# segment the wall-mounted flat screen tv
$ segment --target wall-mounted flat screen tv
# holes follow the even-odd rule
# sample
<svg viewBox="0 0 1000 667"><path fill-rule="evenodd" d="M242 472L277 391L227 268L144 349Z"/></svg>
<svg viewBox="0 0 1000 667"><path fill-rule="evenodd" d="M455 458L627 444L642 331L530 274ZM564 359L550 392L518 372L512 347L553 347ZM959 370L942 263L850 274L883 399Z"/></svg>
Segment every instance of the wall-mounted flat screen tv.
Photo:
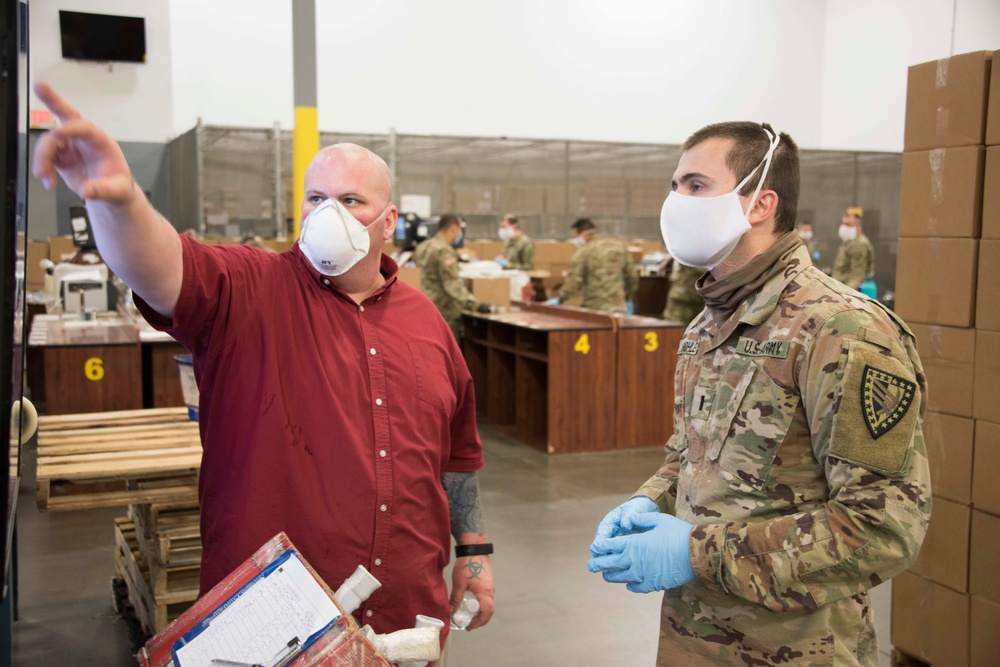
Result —
<svg viewBox="0 0 1000 667"><path fill-rule="evenodd" d="M146 61L146 48L144 18L138 17L118 16L59 10L62 51L63 58L104 62L131 62L142 63Z"/></svg>

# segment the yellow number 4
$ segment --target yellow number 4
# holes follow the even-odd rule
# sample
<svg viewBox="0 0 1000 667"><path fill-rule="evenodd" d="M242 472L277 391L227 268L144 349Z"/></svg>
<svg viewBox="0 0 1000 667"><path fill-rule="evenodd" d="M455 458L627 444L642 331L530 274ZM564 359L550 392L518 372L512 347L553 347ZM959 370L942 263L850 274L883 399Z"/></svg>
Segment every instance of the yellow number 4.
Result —
<svg viewBox="0 0 1000 667"><path fill-rule="evenodd" d="M582 334L577 341L574 347L575 351L585 355L588 354L591 348L588 334Z"/></svg>
<svg viewBox="0 0 1000 667"><path fill-rule="evenodd" d="M99 381L103 378L105 373L102 359L94 357L95 358L89 358L85 363L85 376L92 381Z"/></svg>
<svg viewBox="0 0 1000 667"><path fill-rule="evenodd" d="M647 352L652 352L658 349L658 335L654 332L648 332L644 335L646 342L644 348Z"/></svg>

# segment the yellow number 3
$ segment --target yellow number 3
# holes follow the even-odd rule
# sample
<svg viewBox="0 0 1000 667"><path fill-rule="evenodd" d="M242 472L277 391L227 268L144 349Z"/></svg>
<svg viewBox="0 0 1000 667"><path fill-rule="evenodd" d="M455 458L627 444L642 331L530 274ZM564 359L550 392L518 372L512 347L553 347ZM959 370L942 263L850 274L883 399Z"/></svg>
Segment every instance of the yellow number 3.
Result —
<svg viewBox="0 0 1000 667"><path fill-rule="evenodd" d="M574 347L574 350L585 355L588 354L591 348L590 346L588 334L582 334L577 341Z"/></svg>
<svg viewBox="0 0 1000 667"><path fill-rule="evenodd" d="M644 349L649 352L652 352L658 349L658 338L656 332L647 332L645 335L646 344L644 345Z"/></svg>
<svg viewBox="0 0 1000 667"><path fill-rule="evenodd" d="M103 378L105 373L102 359L94 357L95 358L89 358L85 363L85 376L92 381L99 381Z"/></svg>

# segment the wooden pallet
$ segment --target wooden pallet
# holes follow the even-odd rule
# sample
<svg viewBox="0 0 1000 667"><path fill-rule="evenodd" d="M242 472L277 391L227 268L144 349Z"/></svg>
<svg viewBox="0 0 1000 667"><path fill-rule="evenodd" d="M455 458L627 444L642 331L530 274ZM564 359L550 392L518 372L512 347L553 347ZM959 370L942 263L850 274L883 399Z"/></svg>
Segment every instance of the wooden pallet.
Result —
<svg viewBox="0 0 1000 667"><path fill-rule="evenodd" d="M200 511L197 503L148 504L130 505L129 515L135 523L144 557L154 566L191 565L200 563L201 556Z"/></svg>
<svg viewBox="0 0 1000 667"><path fill-rule="evenodd" d="M197 475L201 460L201 445L198 424L189 420L186 407L39 417L37 492L36 500L39 510L65 510L147 503L189 502L197 498Z"/></svg>
<svg viewBox="0 0 1000 667"><path fill-rule="evenodd" d="M163 595L155 595L149 581L149 570L140 549L134 523L126 517L115 519L115 564L116 574L126 582L128 598L144 631L150 636L155 635L195 603L198 593L198 585L196 580L192 588L188 580L186 589L178 582L174 580L175 587Z"/></svg>

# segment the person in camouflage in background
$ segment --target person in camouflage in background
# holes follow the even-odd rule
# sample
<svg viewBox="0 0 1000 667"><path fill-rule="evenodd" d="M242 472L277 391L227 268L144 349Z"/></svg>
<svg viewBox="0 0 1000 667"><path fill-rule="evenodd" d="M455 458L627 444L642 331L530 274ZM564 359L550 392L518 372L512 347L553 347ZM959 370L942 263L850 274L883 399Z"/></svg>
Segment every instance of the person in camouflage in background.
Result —
<svg viewBox="0 0 1000 667"><path fill-rule="evenodd" d="M847 209L838 232L842 242L838 250L833 269L833 278L854 289L859 290L863 282L868 278L874 275L875 267L874 249L869 239L862 233L862 208L854 207Z"/></svg>
<svg viewBox="0 0 1000 667"><path fill-rule="evenodd" d="M694 267L686 266L677 262L673 262L670 286L667 296L667 302L662 315L662 319L687 325L694 320L704 307L704 300L696 290L696 282L707 270L703 267Z"/></svg>
<svg viewBox="0 0 1000 667"><path fill-rule="evenodd" d="M582 291L582 308L624 314L627 310L626 302L631 301L638 287L638 276L632 259L624 244L618 241L601 237L592 221L586 218L575 220L571 227L574 233L574 242L580 247L572 258L566 278L554 301L564 302Z"/></svg>
<svg viewBox="0 0 1000 667"><path fill-rule="evenodd" d="M662 467L626 502L609 513L598 527L587 568L638 593L664 589L657 665L878 665L879 657L868 590L907 569L915 559L926 532L931 508L931 488L921 424L926 402L926 383L913 336L904 323L882 306L826 276L814 266L793 228L800 180L797 147L785 133L776 142L768 125L725 123L705 127L686 140L661 225L674 255L721 257L697 285L708 306L681 339L675 383L674 428ZM700 198L717 200L732 192L727 239L677 233L680 226L705 224Z"/></svg>
<svg viewBox="0 0 1000 667"><path fill-rule="evenodd" d="M501 256L496 260L506 269L529 271L534 268L535 247L534 241L521 231L518 218L513 213L508 213L500 220L498 234L500 239L504 241Z"/></svg>
<svg viewBox="0 0 1000 667"><path fill-rule="evenodd" d="M429 297L450 327L456 338L461 343L462 329L461 315L463 310L475 310L482 313L492 312L492 307L477 300L463 284L459 276L458 255L454 245L462 232L461 221L458 216L451 214L441 215L436 235L420 243L414 251L414 262L421 270L421 291Z"/></svg>

